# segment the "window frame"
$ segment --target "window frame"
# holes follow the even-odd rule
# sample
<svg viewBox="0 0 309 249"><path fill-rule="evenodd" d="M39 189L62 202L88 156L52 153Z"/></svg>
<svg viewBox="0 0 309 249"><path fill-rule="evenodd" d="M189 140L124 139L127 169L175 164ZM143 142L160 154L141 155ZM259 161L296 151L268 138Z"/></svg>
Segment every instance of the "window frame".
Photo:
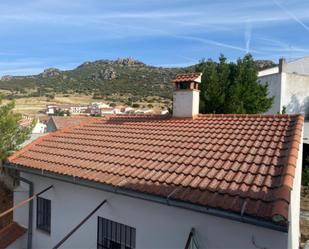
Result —
<svg viewBox="0 0 309 249"><path fill-rule="evenodd" d="M51 200L45 198L39 197L37 197L36 218L36 227L37 229L46 233L49 234L51 233Z"/></svg>
<svg viewBox="0 0 309 249"><path fill-rule="evenodd" d="M108 243L115 243L119 244L119 248L124 249L136 249L136 228L120 223L98 216L97 221L97 249L106 249L113 248L109 245L106 244ZM103 230L106 229L106 231Z"/></svg>

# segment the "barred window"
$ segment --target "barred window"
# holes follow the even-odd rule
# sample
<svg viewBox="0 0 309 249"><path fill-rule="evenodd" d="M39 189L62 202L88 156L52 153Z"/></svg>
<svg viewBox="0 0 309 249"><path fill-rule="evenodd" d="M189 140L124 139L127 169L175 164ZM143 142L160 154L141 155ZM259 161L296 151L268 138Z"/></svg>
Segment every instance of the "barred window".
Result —
<svg viewBox="0 0 309 249"><path fill-rule="evenodd" d="M132 227L115 222L101 217L98 217L97 242L97 249L135 249L136 239L136 229Z"/></svg>
<svg viewBox="0 0 309 249"><path fill-rule="evenodd" d="M50 200L39 197L37 199L37 229L39 229L48 233L50 233L51 229L51 202Z"/></svg>

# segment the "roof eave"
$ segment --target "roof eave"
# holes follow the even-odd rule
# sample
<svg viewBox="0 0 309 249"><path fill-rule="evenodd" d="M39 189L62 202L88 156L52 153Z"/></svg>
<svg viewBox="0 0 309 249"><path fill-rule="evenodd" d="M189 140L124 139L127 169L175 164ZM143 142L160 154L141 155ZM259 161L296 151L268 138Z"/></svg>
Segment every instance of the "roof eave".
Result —
<svg viewBox="0 0 309 249"><path fill-rule="evenodd" d="M43 171L36 169L30 169L30 168L8 162L4 164L5 168L11 169L18 170L22 172L41 176L57 180L92 188L136 198L164 204L169 206L173 206L207 214L240 222L258 226L278 231L288 233L288 224L284 225L277 224L267 220L260 218L235 213L224 210L200 205L182 201L173 199L169 199L165 197L154 195L113 186L106 184L83 179L77 177L69 176L53 173L47 171Z"/></svg>

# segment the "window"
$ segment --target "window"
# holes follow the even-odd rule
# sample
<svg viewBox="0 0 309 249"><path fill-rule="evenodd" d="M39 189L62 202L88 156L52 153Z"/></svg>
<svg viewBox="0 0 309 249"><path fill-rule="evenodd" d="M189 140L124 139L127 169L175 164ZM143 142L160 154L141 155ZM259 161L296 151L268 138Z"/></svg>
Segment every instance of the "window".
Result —
<svg viewBox="0 0 309 249"><path fill-rule="evenodd" d="M37 229L39 229L48 233L50 233L51 223L51 202L50 200L39 197L37 199Z"/></svg>
<svg viewBox="0 0 309 249"><path fill-rule="evenodd" d="M97 242L97 249L135 249L136 237L136 229L132 227L115 222L98 216Z"/></svg>

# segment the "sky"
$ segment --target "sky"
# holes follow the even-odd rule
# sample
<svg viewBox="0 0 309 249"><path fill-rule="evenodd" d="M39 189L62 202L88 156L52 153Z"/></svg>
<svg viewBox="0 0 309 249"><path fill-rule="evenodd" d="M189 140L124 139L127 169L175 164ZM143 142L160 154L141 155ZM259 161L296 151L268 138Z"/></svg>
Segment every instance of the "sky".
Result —
<svg viewBox="0 0 309 249"><path fill-rule="evenodd" d="M222 52L229 60L233 61L249 52L257 59L270 59L276 62L281 57L293 59L309 55L309 0L303 0L124 0L0 0L0 76L7 75L27 75L41 73L45 68L54 67L62 69L72 69L85 61L92 61L102 59L114 59L128 57L132 57L151 65L169 67L180 67L194 64L204 58L211 58L216 60Z"/></svg>

